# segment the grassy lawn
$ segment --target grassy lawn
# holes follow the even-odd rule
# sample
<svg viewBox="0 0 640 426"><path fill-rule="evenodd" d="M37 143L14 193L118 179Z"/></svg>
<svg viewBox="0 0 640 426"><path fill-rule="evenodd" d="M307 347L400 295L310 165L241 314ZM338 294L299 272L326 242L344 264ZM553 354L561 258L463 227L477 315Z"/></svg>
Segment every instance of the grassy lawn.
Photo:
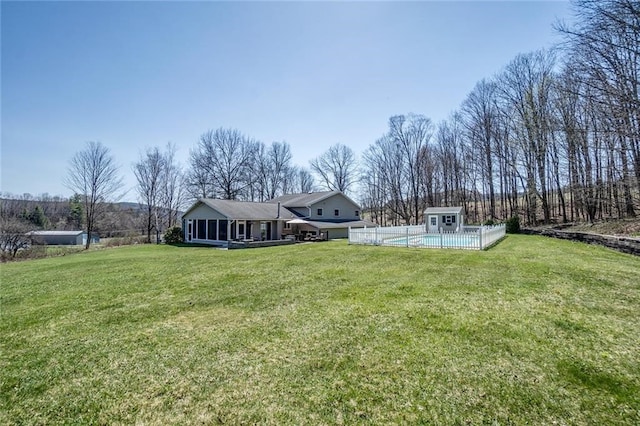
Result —
<svg viewBox="0 0 640 426"><path fill-rule="evenodd" d="M599 247L534 236L510 236L492 249L484 252L354 246L336 242L232 251L164 246L123 247L54 258L0 265L0 424L218 424L409 424L640 424L640 259Z"/></svg>

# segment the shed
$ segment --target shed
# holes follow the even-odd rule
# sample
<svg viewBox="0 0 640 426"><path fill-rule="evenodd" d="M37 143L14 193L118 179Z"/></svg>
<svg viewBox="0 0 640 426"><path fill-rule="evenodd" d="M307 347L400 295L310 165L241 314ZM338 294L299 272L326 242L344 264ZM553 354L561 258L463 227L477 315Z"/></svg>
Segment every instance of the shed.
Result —
<svg viewBox="0 0 640 426"><path fill-rule="evenodd" d="M429 232L461 232L464 227L464 207L431 207L426 209L424 213L427 230Z"/></svg>
<svg viewBox="0 0 640 426"><path fill-rule="evenodd" d="M87 233L83 231L66 231L44 230L42 231L33 231L28 233L29 236L33 237L36 243L42 243L48 245L85 245L87 240ZM99 243L99 237L93 233L91 243Z"/></svg>

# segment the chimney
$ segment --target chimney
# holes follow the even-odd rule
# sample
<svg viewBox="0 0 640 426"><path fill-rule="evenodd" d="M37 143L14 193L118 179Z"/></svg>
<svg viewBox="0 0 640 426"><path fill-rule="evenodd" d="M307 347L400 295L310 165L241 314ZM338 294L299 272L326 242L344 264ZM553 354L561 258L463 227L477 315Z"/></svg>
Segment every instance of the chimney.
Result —
<svg viewBox="0 0 640 426"><path fill-rule="evenodd" d="M279 219L280 218L281 202L278 202L277 205L277 217L275 218Z"/></svg>

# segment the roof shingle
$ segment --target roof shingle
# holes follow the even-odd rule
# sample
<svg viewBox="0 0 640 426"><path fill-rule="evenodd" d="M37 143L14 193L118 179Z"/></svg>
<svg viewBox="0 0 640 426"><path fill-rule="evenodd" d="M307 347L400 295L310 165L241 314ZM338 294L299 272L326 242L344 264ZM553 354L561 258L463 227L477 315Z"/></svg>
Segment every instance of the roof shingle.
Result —
<svg viewBox="0 0 640 426"><path fill-rule="evenodd" d="M233 200L205 199L201 199L200 201L223 215L233 219L244 220L275 220L278 216L278 209L276 204L237 201ZM280 213L282 216L282 211Z"/></svg>
<svg viewBox="0 0 640 426"><path fill-rule="evenodd" d="M338 191L324 191L322 192L303 193L293 194L289 194L278 197L268 201L267 203L272 203L274 204L280 202L283 207L308 207L333 195L341 193Z"/></svg>

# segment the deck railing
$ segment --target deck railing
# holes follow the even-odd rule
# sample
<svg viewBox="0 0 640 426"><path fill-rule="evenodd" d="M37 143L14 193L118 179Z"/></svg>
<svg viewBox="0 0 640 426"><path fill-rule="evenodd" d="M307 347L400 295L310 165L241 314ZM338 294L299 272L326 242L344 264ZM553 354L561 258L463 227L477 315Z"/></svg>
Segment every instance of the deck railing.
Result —
<svg viewBox="0 0 640 426"><path fill-rule="evenodd" d="M465 227L458 231L427 232L426 225L387 227L349 229L349 244L381 245L388 246L411 247L440 248L473 249L479 250L489 247L505 236L505 224L495 225L496 226Z"/></svg>

